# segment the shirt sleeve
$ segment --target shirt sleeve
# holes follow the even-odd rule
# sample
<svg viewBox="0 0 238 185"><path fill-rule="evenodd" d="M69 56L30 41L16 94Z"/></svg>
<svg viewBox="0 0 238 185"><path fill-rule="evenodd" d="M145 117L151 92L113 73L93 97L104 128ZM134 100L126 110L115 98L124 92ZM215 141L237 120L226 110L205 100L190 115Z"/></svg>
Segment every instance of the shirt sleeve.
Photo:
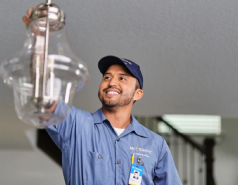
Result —
<svg viewBox="0 0 238 185"><path fill-rule="evenodd" d="M70 138L72 127L75 121L75 116L77 109L74 107L73 106L68 117L61 123L57 125L52 125L46 128L46 130L52 139L55 143L61 150L61 151L63 150L65 146L64 145L69 138ZM68 108L66 104L61 101L60 100L57 104L54 114L61 116L65 115L66 111L68 111Z"/></svg>
<svg viewBox="0 0 238 185"><path fill-rule="evenodd" d="M161 153L160 151L159 160L157 165L155 168L155 174L154 181L155 185L182 185L181 181L174 163L172 155L167 144L165 140L163 138Z"/></svg>

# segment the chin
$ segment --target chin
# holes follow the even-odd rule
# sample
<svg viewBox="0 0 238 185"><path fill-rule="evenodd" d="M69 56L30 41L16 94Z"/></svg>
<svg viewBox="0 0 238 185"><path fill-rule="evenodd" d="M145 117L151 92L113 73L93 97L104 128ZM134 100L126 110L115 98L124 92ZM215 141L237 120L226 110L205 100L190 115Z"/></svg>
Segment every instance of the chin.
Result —
<svg viewBox="0 0 238 185"><path fill-rule="evenodd" d="M117 104L113 102L104 102L106 101L102 102L102 104L106 107L110 108L111 107L116 107Z"/></svg>

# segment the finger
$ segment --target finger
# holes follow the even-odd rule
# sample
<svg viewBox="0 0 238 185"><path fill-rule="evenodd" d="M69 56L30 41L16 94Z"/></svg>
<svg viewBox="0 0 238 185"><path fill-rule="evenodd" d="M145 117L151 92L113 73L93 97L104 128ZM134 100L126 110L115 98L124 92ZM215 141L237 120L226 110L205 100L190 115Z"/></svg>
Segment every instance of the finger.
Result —
<svg viewBox="0 0 238 185"><path fill-rule="evenodd" d="M23 22L25 22L26 23L28 18L25 16L22 17Z"/></svg>
<svg viewBox="0 0 238 185"><path fill-rule="evenodd" d="M29 18L28 18L25 16L23 16L22 19L25 24L25 25L27 28L30 22Z"/></svg>
<svg viewBox="0 0 238 185"><path fill-rule="evenodd" d="M32 9L28 9L27 12L28 17L31 15Z"/></svg>
<svg viewBox="0 0 238 185"><path fill-rule="evenodd" d="M24 16L23 15L22 20L25 22L29 22L30 20L28 17Z"/></svg>
<svg viewBox="0 0 238 185"><path fill-rule="evenodd" d="M30 16L32 12L32 10L35 10L37 6L35 6L31 9L28 9L27 12L28 17L30 17Z"/></svg>

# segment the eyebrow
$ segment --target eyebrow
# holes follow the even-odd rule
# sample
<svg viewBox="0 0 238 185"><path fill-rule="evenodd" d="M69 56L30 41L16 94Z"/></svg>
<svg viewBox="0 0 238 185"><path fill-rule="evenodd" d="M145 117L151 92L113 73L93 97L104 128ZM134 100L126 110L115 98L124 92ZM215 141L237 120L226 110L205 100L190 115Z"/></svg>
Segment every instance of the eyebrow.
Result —
<svg viewBox="0 0 238 185"><path fill-rule="evenodd" d="M126 76L130 76L127 74L123 73L119 73L119 75ZM105 72L103 76L106 75L111 75L111 73L107 72Z"/></svg>
<svg viewBox="0 0 238 185"><path fill-rule="evenodd" d="M127 74L123 73L119 73L119 75L126 76L130 76Z"/></svg>

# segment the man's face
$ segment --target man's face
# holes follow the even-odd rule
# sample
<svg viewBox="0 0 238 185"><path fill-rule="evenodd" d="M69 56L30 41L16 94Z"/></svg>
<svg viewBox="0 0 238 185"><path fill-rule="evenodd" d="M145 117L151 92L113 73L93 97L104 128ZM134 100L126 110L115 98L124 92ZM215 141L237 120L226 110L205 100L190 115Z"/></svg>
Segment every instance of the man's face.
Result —
<svg viewBox="0 0 238 185"><path fill-rule="evenodd" d="M111 65L107 70L104 75L101 83L99 87L99 90L98 95L100 100L105 107L122 107L130 104L132 105L134 101L134 97L136 84L137 79L132 76L131 75L127 70L126 68L120 65Z"/></svg>

